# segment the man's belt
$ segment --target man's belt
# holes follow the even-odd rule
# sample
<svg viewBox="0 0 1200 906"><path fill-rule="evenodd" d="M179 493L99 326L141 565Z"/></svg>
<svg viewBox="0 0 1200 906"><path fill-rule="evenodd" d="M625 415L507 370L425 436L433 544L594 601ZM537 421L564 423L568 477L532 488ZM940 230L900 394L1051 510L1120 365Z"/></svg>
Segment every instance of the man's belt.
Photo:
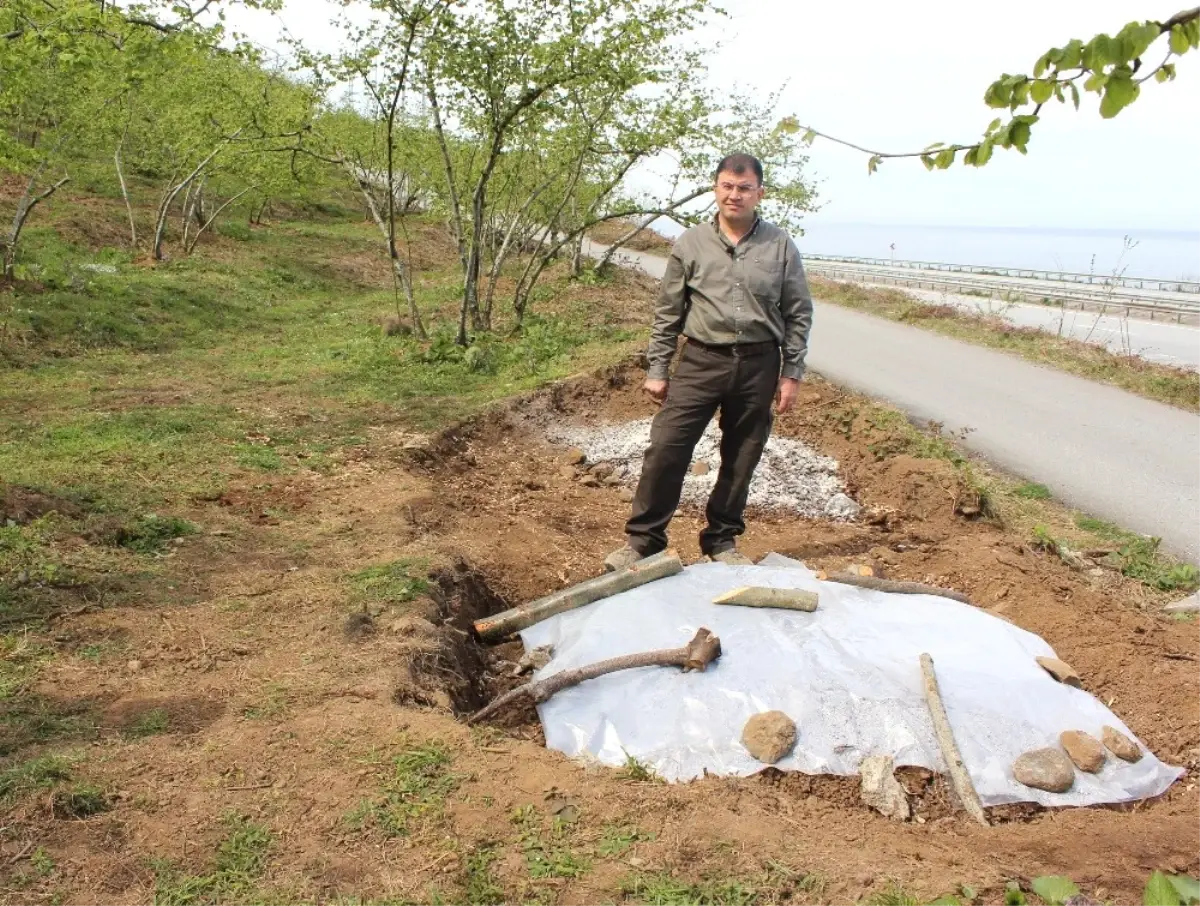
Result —
<svg viewBox="0 0 1200 906"><path fill-rule="evenodd" d="M779 344L774 340L749 343L719 344L709 344L687 337L687 343L712 353L736 357L745 357L759 355L778 350Z"/></svg>

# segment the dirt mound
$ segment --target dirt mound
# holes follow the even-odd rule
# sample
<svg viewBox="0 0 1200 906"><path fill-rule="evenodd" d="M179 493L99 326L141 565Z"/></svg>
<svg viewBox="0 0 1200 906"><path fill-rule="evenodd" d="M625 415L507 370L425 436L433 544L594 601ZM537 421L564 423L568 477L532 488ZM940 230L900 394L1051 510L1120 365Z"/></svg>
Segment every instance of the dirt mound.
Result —
<svg viewBox="0 0 1200 906"><path fill-rule="evenodd" d="M10 523L21 525L55 512L69 518L79 518L84 512L82 508L67 499L20 486L9 485L0 487L0 524Z"/></svg>

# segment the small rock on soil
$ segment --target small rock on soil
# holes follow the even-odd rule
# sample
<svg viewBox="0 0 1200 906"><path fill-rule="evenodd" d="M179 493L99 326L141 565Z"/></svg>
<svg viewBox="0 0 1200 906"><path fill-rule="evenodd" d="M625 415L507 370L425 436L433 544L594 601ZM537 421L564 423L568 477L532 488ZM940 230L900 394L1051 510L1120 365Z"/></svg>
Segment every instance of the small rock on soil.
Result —
<svg viewBox="0 0 1200 906"><path fill-rule="evenodd" d="M1111 726L1104 726L1102 732L1102 743L1117 757L1128 762L1138 762L1142 757L1142 751L1138 744L1126 735Z"/></svg>
<svg viewBox="0 0 1200 906"><path fill-rule="evenodd" d="M1081 679L1077 672L1068 664L1060 659L1047 657L1036 657L1037 663L1059 682L1078 688L1082 686Z"/></svg>
<svg viewBox="0 0 1200 906"><path fill-rule="evenodd" d="M752 716L747 722L743 730L742 739L743 744L754 758L766 764L773 764L788 754L794 744L796 736L796 725L787 715L779 711L770 711Z"/></svg>
<svg viewBox="0 0 1200 906"><path fill-rule="evenodd" d="M710 467L708 463L703 461L696 461L691 468L692 474L699 476L708 474L710 471Z"/></svg>
<svg viewBox="0 0 1200 906"><path fill-rule="evenodd" d="M1096 773L1101 769L1107 757L1104 747L1099 740L1084 731L1072 730L1063 732L1060 736L1060 743L1068 756L1078 769L1090 773Z"/></svg>
<svg viewBox="0 0 1200 906"><path fill-rule="evenodd" d="M569 465L578 465L584 463L586 459L585 453L578 448L572 446L564 455L564 461Z"/></svg>
<svg viewBox="0 0 1200 906"><path fill-rule="evenodd" d="M1074 779L1074 769L1072 763L1061 750L1054 748L1041 748L1024 753L1016 759L1013 765L1013 773L1016 780L1027 786L1055 793L1065 792L1072 786Z"/></svg>
<svg viewBox="0 0 1200 906"><path fill-rule="evenodd" d="M892 756L878 755L865 757L860 764L860 772L862 780L861 797L863 802L886 817L905 822L911 817L911 807L905 788L894 778L894 762Z"/></svg>

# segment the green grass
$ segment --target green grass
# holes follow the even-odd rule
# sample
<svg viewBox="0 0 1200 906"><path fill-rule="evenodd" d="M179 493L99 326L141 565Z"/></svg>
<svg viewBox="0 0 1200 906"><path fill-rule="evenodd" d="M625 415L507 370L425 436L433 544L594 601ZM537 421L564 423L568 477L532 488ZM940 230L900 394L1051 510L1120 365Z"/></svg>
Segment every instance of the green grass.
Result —
<svg viewBox="0 0 1200 906"><path fill-rule="evenodd" d="M170 732L172 724L169 713L164 708L154 708L140 715L136 720L123 730L123 735L133 739L139 739Z"/></svg>
<svg viewBox="0 0 1200 906"><path fill-rule="evenodd" d="M758 888L748 881L735 879L708 879L693 883L679 879L668 873L636 875L624 881L620 889L626 901L651 906L753 906L764 901L760 896Z"/></svg>
<svg viewBox="0 0 1200 906"><path fill-rule="evenodd" d="M60 783L70 780L72 776L71 761L59 755L44 755L0 769L0 804L7 804L16 799L35 791L48 789Z"/></svg>
<svg viewBox="0 0 1200 906"><path fill-rule="evenodd" d="M463 778L451 770L452 758L447 749L439 742L429 742L403 751L391 760L391 774L383 780L379 796L359 804L348 817L351 827L362 829L373 827L387 837L408 836L422 823L437 818L442 814L446 798L457 789Z"/></svg>
<svg viewBox="0 0 1200 906"><path fill-rule="evenodd" d="M196 526L185 520L174 517L161 517L155 514L148 514L135 520L129 525L122 528L118 534L117 543L121 546L141 554L151 554L159 552L172 540L197 533Z"/></svg>
<svg viewBox="0 0 1200 906"><path fill-rule="evenodd" d="M407 603L426 593L430 586L426 576L427 564L422 561L401 559L395 561L365 568L351 574L350 581L354 591L353 599L355 603L378 604L391 606Z"/></svg>
<svg viewBox="0 0 1200 906"><path fill-rule="evenodd" d="M203 874L190 875L182 873L170 862L158 861L154 866L156 875L155 906L189 906L206 903L255 902L262 900L257 890L259 880L265 870L272 837L269 829L242 816L233 815L225 818L226 835L218 846L211 871Z"/></svg>
<svg viewBox="0 0 1200 906"><path fill-rule="evenodd" d="M556 819L551 822L549 829L543 829L541 818L532 804L516 809L510 819L518 828L518 843L523 853L530 879L537 881L551 878L570 879L581 877L591 870L592 864L588 856L570 847L571 824Z"/></svg>
<svg viewBox="0 0 1200 906"><path fill-rule="evenodd" d="M597 846L597 854L603 857L614 857L621 856L638 843L652 841L654 835L642 834L636 826L616 825L606 825L603 829L601 838Z"/></svg>
<svg viewBox="0 0 1200 906"><path fill-rule="evenodd" d="M64 789L56 790L52 798L52 811L57 818L84 819L107 811L112 808L112 798L99 787L88 783L80 783Z"/></svg>
<svg viewBox="0 0 1200 906"><path fill-rule="evenodd" d="M925 303L899 290L869 288L850 283L836 282L812 277L813 290L820 300L860 310L984 346L1015 354L1034 362L1123 388L1142 396L1192 411L1200 411L1200 374L1111 352L1099 346L1033 329L1016 327L1000 319L946 305ZM1079 316L1086 324L1092 316L1085 312Z"/></svg>
<svg viewBox="0 0 1200 906"><path fill-rule="evenodd" d="M1044 485L1031 482L1025 482L1014 488L1012 492L1014 496L1025 499L1034 500L1047 500L1051 498L1051 494L1048 488Z"/></svg>
<svg viewBox="0 0 1200 906"><path fill-rule="evenodd" d="M497 857L494 847L485 846L473 849L465 859L462 902L470 906L498 906L506 901L504 888L495 878L491 867Z"/></svg>

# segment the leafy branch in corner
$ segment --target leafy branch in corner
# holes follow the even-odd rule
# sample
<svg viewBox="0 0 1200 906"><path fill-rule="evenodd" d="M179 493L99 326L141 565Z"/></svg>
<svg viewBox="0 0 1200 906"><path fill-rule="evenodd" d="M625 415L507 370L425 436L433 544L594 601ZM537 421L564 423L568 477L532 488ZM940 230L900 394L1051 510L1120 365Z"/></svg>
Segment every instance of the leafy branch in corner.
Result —
<svg viewBox="0 0 1200 906"><path fill-rule="evenodd" d="M970 144L936 142L917 152L891 153L873 150L802 125L792 116L779 123L780 129L794 134L803 130L803 141L810 144L819 137L870 155L867 169L873 174L884 158L920 158L927 170L950 168L962 154L961 163L979 168L990 161L994 148L1015 148L1025 155L1033 126L1039 121L1043 106L1052 99L1065 104L1068 94L1075 108L1079 108L1082 90L1100 95L1100 115L1108 120L1139 98L1142 84L1152 79L1160 84L1176 77L1175 58L1200 47L1200 6L1179 13L1165 21L1129 22L1114 37L1102 32L1085 43L1077 38L1047 51L1035 62L1032 74L1004 74L986 89L984 103L995 109L1006 109L1013 115L1005 122L1002 117L991 121L980 140ZM1144 72L1143 57L1164 34L1168 37L1165 56L1155 67Z"/></svg>

